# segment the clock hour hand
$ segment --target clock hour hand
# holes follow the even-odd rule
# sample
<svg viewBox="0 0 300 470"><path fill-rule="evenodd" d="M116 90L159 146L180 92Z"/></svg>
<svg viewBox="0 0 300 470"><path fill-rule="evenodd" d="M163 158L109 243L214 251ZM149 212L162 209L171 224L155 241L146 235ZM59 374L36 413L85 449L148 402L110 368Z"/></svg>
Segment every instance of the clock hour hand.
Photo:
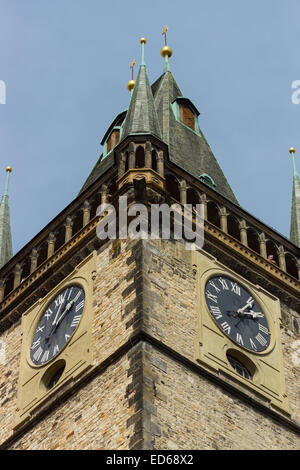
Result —
<svg viewBox="0 0 300 470"><path fill-rule="evenodd" d="M247 301L245 305L241 308L237 310L237 314L239 315L244 314L244 310L245 311L247 308L251 308L254 302L254 299L250 297ZM247 313L249 312L245 312L246 313Z"/></svg>

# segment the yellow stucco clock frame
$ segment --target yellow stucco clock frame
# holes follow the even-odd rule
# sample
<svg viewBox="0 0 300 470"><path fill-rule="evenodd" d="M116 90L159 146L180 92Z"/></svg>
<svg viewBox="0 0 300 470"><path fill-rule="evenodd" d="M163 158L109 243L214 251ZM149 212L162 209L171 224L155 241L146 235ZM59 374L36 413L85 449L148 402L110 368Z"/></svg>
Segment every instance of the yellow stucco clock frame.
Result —
<svg viewBox="0 0 300 470"><path fill-rule="evenodd" d="M283 360L280 341L280 327L281 313L279 299L259 286L255 285L226 267L212 256L200 250L193 253L193 264L197 271L197 308L197 332L195 344L195 350L196 360L208 369L216 373L235 386L266 406L289 415L289 406L285 388L283 365ZM248 290L261 306L268 322L271 340L266 350L262 352L249 351L240 346L223 333L209 312L205 299L205 287L207 280L216 275L227 276L238 282ZM228 356L235 358L251 373L251 379L244 377L233 368L229 361Z"/></svg>
<svg viewBox="0 0 300 470"><path fill-rule="evenodd" d="M94 252L82 262L60 283L50 292L38 301L27 311L22 316L22 343L19 374L17 404L15 419L15 429L30 419L32 415L46 403L56 396L61 390L92 366L92 337L93 305L93 275L96 269L96 253ZM35 329L45 309L51 300L63 289L75 284L83 288L85 293L85 305L79 325L71 338L58 355L48 362L39 366L32 363L29 356L29 352ZM59 371L63 371L56 384L50 388L46 386L51 378Z"/></svg>

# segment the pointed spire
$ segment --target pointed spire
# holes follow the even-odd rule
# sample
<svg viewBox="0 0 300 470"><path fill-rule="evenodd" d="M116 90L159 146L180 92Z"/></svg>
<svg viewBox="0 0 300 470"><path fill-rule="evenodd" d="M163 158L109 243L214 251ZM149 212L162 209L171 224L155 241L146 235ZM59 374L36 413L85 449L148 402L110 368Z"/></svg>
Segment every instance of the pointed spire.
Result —
<svg viewBox="0 0 300 470"><path fill-rule="evenodd" d="M6 169L6 180L4 193L1 200L0 207L0 268L9 261L9 259L13 256L12 249L11 229L10 224L9 204L8 197L8 191L9 179L12 168L8 166Z"/></svg>
<svg viewBox="0 0 300 470"><path fill-rule="evenodd" d="M300 247L300 181L299 176L297 172L295 160L295 150L292 146L289 150L289 152L292 158L293 170L293 178L292 201L291 212L290 229L290 240L295 244Z"/></svg>
<svg viewBox="0 0 300 470"><path fill-rule="evenodd" d="M122 134L122 140L129 135L136 134L151 134L161 139L161 133L158 118L154 104L154 100L149 81L145 61L144 47L146 43L146 38L141 38L140 42L142 46L142 59L138 74L131 97L129 109L127 113Z"/></svg>

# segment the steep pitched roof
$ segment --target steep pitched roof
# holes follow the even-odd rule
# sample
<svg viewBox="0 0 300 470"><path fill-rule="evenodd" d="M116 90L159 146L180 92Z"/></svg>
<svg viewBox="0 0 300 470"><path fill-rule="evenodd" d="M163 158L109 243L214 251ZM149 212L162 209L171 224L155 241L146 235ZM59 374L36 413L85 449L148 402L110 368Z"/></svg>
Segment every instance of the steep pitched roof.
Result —
<svg viewBox="0 0 300 470"><path fill-rule="evenodd" d="M202 132L196 133L177 120L172 109L172 103L179 97L183 97L182 93L170 71L166 71L154 84L154 98L158 116L162 132L163 140L168 144L170 160L197 178L199 178L201 174L205 173L212 177L216 184L216 191L221 193L224 196L236 204L239 204L231 188Z"/></svg>
<svg viewBox="0 0 300 470"><path fill-rule="evenodd" d="M133 91L129 107L124 124L122 135L122 140L129 135L140 134L151 134L161 139L161 132L156 110L154 104L154 100L147 73L146 66L141 64Z"/></svg>
<svg viewBox="0 0 300 470"><path fill-rule="evenodd" d="M216 185L215 190L236 204L238 202L224 174L202 132L196 133L177 120L172 109L172 103L179 97L183 98L183 95L171 72L167 71L156 80L150 88L146 67L141 64L124 124L121 138L122 140L129 135L139 134L151 134L161 139L168 145L170 160L189 173L199 179L200 175L206 174L213 178ZM80 192L84 190L113 165L113 158L111 154L106 157L101 156L87 179Z"/></svg>

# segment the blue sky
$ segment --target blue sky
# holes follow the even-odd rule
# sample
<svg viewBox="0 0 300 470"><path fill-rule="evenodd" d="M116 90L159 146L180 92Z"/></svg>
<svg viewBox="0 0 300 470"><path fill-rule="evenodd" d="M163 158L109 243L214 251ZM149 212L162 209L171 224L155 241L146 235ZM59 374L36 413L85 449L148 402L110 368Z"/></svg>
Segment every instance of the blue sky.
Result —
<svg viewBox="0 0 300 470"><path fill-rule="evenodd" d="M296 159L300 152L300 105L291 104L292 82L300 79L300 0L186 0L144 1L60 0L0 0L0 79L6 83L6 105L0 104L0 190L4 189L6 164L13 167L10 188L11 221L14 253L19 250L75 197L101 153L100 141L115 116L128 107L130 97L125 85L130 78L129 64L134 57L140 63L140 36L147 37L146 60L150 82L156 80L163 70L163 61L160 55L163 39L161 32L164 25L169 25L168 42L173 50L171 69L184 95L190 98L200 112L199 124L242 207L287 237L289 229L292 182L292 167L288 150L290 146L296 147Z"/></svg>

